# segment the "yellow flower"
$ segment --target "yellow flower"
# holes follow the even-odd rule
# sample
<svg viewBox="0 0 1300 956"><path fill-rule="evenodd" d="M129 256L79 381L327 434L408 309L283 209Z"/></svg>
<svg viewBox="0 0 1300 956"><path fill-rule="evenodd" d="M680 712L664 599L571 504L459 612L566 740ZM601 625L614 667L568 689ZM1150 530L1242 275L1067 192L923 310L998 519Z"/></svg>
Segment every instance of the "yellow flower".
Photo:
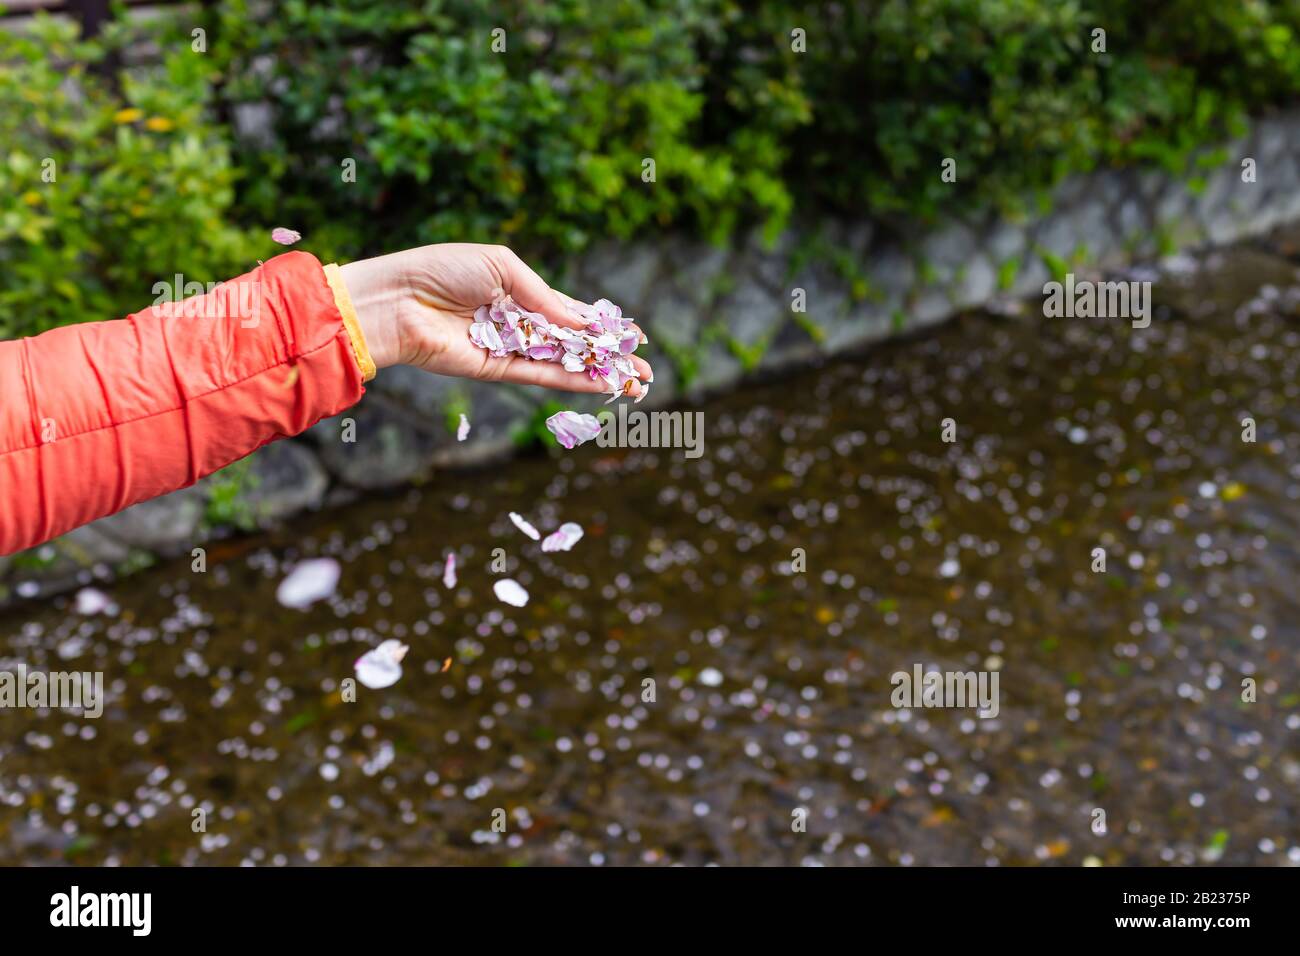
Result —
<svg viewBox="0 0 1300 956"><path fill-rule="evenodd" d="M143 116L143 111L137 108L126 108L118 111L114 113L114 122L118 124L126 124L135 122Z"/></svg>
<svg viewBox="0 0 1300 956"><path fill-rule="evenodd" d="M159 132L166 132L175 128L174 122L169 119L162 117L152 117L145 122L145 127L152 131Z"/></svg>
<svg viewBox="0 0 1300 956"><path fill-rule="evenodd" d="M24 203L29 206L33 206L37 205L41 202L43 197L37 192L33 190L29 190L23 194L22 198Z"/></svg>

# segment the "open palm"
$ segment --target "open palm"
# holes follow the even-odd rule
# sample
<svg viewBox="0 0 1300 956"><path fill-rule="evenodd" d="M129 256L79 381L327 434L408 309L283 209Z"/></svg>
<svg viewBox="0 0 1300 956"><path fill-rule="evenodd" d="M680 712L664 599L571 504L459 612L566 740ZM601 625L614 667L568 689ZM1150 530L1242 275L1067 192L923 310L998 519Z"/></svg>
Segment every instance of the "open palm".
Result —
<svg viewBox="0 0 1300 956"><path fill-rule="evenodd" d="M578 392L603 392L607 386L582 372L567 372L557 363L531 360L518 356L495 357L472 343L467 333L476 310L506 292L527 310L541 313L554 324L582 329L584 321L568 304L575 301L551 288L511 250L503 246L449 242L421 247L343 266L343 276L356 308L376 365L409 364L437 374L491 381L504 381ZM633 365L642 381L652 381L652 369L643 359L633 356ZM640 395L640 384L633 385L632 396Z"/></svg>

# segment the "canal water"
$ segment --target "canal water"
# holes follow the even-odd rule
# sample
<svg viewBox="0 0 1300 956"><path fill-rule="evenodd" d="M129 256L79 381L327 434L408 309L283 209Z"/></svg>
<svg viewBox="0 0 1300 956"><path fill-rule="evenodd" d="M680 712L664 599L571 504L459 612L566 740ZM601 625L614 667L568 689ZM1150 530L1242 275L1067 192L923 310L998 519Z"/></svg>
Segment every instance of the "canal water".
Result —
<svg viewBox="0 0 1300 956"><path fill-rule="evenodd" d="M98 721L57 710L0 710L0 862L131 864L1087 864L1300 864L1300 548L1299 291L1286 246L1175 259L1156 281L1157 312L1146 330L1121 319L1045 319L1033 302L1020 314L974 314L911 338L703 403L704 453L586 447L471 473L442 473L427 485L297 521L290 530L210 545L206 573L181 560L105 587L116 607L83 617L66 597L0 614L0 656L7 666L104 672L109 701ZM892 675L918 666L998 675L998 716L985 720L971 708L894 707ZM411 645L399 683L344 703L339 688L359 654L392 637ZM276 586L298 561L327 555L343 565L338 594L301 612L276 604ZM510 523L516 510L546 533L571 520L587 532L570 553L545 553ZM493 596L495 550L532 598L518 609ZM441 584L444 556L454 550L461 570L455 591ZM1244 418L1255 420L1256 441L1243 441Z"/></svg>

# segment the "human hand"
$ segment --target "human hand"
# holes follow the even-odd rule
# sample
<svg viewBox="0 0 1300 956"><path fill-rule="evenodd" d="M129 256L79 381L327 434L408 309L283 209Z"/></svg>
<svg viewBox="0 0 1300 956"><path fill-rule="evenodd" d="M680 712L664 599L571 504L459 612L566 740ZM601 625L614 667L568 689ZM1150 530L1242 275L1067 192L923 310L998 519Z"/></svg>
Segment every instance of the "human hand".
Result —
<svg viewBox="0 0 1300 956"><path fill-rule="evenodd" d="M605 384L582 372L568 372L558 363L532 360L517 356L495 357L472 343L467 333L477 308L491 303L503 290L524 308L540 313L555 324L576 329L584 328L584 319L567 305L574 300L552 289L511 250L503 246L460 243L430 245L343 265L340 270L377 369L396 364L409 364L434 373L490 381L503 381L587 393L605 392ZM632 362L642 382L654 381L651 368L645 360L632 355ZM641 383L633 384L631 396L640 396Z"/></svg>

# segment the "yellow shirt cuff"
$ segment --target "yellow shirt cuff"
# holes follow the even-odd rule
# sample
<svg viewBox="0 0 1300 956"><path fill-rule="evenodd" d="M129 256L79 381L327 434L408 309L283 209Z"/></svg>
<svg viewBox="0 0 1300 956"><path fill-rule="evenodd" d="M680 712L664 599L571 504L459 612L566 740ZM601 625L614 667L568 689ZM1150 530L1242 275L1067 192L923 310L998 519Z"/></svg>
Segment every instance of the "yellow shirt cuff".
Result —
<svg viewBox="0 0 1300 956"><path fill-rule="evenodd" d="M337 307L352 343L355 357L364 381L369 381L375 377L377 368L369 353L359 321L338 265L331 263L324 266L325 275L333 293Z"/></svg>

